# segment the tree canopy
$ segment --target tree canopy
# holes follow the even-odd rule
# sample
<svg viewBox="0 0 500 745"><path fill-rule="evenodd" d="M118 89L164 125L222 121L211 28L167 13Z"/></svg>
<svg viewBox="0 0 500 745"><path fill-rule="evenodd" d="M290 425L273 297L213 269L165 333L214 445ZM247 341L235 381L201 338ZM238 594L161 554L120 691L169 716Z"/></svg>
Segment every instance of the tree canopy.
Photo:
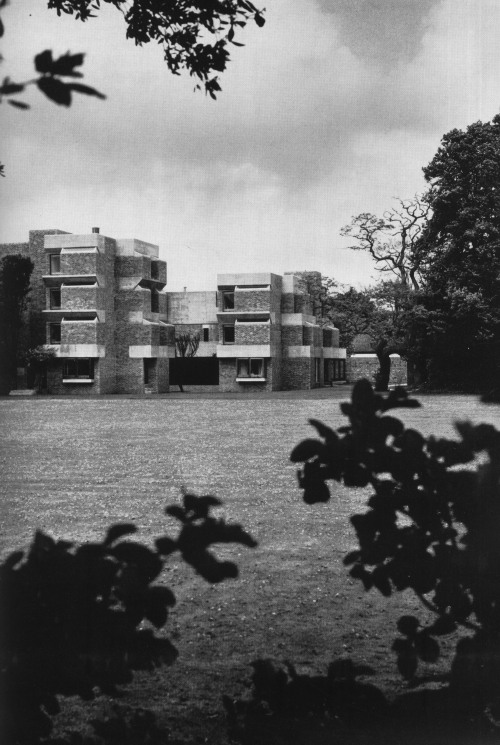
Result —
<svg viewBox="0 0 500 745"><path fill-rule="evenodd" d="M423 173L431 185L430 200L432 210L423 244L426 256L424 274L425 292L419 303L421 330L419 335L422 354L426 357L431 381L440 385L459 385L466 388L494 385L500 371L500 116L496 116L491 122L471 124L465 131L455 129L444 135L440 148Z"/></svg>
<svg viewBox="0 0 500 745"><path fill-rule="evenodd" d="M0 386L5 392L15 386L16 370L20 354L20 345L24 321L24 315L27 308L30 285L30 280L34 265L30 258L16 255L7 255L0 262Z"/></svg>

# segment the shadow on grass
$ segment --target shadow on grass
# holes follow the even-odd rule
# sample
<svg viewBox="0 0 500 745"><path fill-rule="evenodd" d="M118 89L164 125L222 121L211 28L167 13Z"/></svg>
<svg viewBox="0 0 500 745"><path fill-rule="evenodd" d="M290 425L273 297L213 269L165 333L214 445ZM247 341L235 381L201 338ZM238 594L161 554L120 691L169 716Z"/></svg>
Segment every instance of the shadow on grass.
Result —
<svg viewBox="0 0 500 745"><path fill-rule="evenodd" d="M432 683L438 687L410 691L389 702L379 688L372 684L359 679L375 673L367 666L357 666L349 659L341 659L331 663L325 675L299 675L291 664L280 665L268 659L260 659L253 662L252 689L251 697L244 699L232 699L226 695L223 700L228 719L230 742L246 745L374 745L410 745L420 743L428 745L478 745L500 741L500 722L495 721L494 713L489 709L479 712L474 699L465 688L462 695L453 682L444 684L443 677L436 676Z"/></svg>

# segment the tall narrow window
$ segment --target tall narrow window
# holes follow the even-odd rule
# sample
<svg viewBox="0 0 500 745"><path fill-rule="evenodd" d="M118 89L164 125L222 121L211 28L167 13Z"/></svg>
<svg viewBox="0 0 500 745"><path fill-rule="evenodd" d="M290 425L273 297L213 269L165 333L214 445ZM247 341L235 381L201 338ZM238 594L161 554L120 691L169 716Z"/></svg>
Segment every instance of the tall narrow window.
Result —
<svg viewBox="0 0 500 745"><path fill-rule="evenodd" d="M155 289L151 289L151 312L156 313L160 312L159 311L159 297L158 293Z"/></svg>
<svg viewBox="0 0 500 745"><path fill-rule="evenodd" d="M231 344L235 342L235 325L223 325L223 344Z"/></svg>
<svg viewBox="0 0 500 745"><path fill-rule="evenodd" d="M59 345L61 342L61 323L49 323L49 335L48 333L49 340L49 344L54 345Z"/></svg>
<svg viewBox="0 0 500 745"><path fill-rule="evenodd" d="M154 261L151 261L151 279L153 279L157 280L159 277L159 266L158 262Z"/></svg>
<svg viewBox="0 0 500 745"><path fill-rule="evenodd" d="M223 307L224 311L234 310L234 291L225 291L222 293Z"/></svg>
<svg viewBox="0 0 500 745"><path fill-rule="evenodd" d="M209 340L209 328L208 326L204 326L203 329L203 342L208 342Z"/></svg>
<svg viewBox="0 0 500 745"><path fill-rule="evenodd" d="M264 360L261 358L254 358L250 360L250 377L264 377Z"/></svg>
<svg viewBox="0 0 500 745"><path fill-rule="evenodd" d="M60 288L53 288L49 290L49 305L50 309L61 309L61 292Z"/></svg>
<svg viewBox="0 0 500 745"><path fill-rule="evenodd" d="M61 274L61 259L60 254L49 254L49 266L50 274Z"/></svg>

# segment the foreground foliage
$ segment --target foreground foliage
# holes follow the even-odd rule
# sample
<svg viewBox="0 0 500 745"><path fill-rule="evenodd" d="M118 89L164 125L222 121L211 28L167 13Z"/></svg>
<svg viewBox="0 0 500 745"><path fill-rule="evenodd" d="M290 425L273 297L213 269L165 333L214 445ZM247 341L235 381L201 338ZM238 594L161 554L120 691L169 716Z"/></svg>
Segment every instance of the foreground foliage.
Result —
<svg viewBox="0 0 500 745"><path fill-rule="evenodd" d="M305 439L292 452L291 461L304 464L299 471L299 483L306 503L327 502L330 498L329 481L337 481L349 487L371 487L366 512L352 516L351 521L360 547L344 558L352 576L362 582L366 590L375 589L387 597L395 591L413 590L426 608L434 611L435 621L423 625L415 616L404 616L396 623L400 635L393 644L400 673L409 680L414 679L420 661L434 663L440 656L439 638L461 629L469 633L458 642L451 672L451 685L471 708L500 705L500 501L500 432L492 425L461 422L456 424L459 440L423 436L386 413L393 409L420 406L401 389L397 389L385 397L375 394L369 382L362 380L354 388L351 402L340 405L350 424L335 431L319 421L311 420L321 439Z"/></svg>
<svg viewBox="0 0 500 745"><path fill-rule="evenodd" d="M53 716L59 712L58 696L79 696L86 701L98 693L115 694L118 686L130 683L136 670L151 670L160 665L173 663L178 655L169 638L155 634L155 629L162 629L175 602L175 594L159 580L167 558L176 552L206 581L216 583L238 575L235 563L219 560L210 550L216 543L232 543L253 547L257 542L239 526L214 518L210 511L221 504L215 497L185 494L183 504L168 507L166 513L180 521L182 527L176 539L166 535L158 537L152 549L129 538L138 530L132 523L111 525L102 542L79 544L54 539L38 531L28 552L15 551L0 566L1 639L0 676L2 700L2 743L33 744L50 735ZM146 721L139 716L115 727L142 727Z"/></svg>

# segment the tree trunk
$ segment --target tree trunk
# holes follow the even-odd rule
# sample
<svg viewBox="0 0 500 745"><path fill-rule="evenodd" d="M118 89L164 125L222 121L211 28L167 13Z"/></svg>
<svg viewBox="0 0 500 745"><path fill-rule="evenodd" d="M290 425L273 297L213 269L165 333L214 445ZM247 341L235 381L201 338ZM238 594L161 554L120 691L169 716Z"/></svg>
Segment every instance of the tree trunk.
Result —
<svg viewBox="0 0 500 745"><path fill-rule="evenodd" d="M377 344L375 351L379 362L379 369L376 374L375 379L375 390L379 392L384 392L388 390L391 368L390 350L385 341L383 341Z"/></svg>

